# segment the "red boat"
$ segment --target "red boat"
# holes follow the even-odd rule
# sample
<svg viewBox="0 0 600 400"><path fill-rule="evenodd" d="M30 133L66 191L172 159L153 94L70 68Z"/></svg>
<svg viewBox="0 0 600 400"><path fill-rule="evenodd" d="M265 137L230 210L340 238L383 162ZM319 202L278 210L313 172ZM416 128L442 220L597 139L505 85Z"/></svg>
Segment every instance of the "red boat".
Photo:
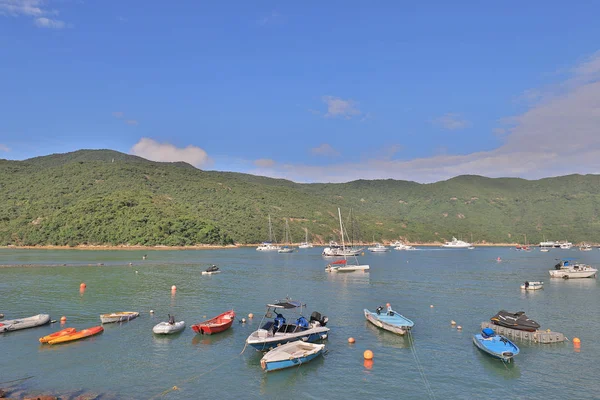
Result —
<svg viewBox="0 0 600 400"><path fill-rule="evenodd" d="M209 334L218 333L226 330L231 327L232 324L235 319L235 313L232 309L213 318L197 324L192 325L192 329L197 333L205 334Z"/></svg>

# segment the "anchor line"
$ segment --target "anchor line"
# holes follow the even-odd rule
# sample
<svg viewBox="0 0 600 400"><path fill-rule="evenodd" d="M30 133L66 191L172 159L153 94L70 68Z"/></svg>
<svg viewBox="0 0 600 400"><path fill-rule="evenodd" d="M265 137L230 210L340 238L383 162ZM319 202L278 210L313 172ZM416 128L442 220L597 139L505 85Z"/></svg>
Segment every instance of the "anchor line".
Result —
<svg viewBox="0 0 600 400"><path fill-rule="evenodd" d="M416 365L429 397L430 399L435 399L435 395L427 378L424 369L416 351L416 347L414 343L414 339L410 330L407 333L410 343L411 352L415 360Z"/></svg>

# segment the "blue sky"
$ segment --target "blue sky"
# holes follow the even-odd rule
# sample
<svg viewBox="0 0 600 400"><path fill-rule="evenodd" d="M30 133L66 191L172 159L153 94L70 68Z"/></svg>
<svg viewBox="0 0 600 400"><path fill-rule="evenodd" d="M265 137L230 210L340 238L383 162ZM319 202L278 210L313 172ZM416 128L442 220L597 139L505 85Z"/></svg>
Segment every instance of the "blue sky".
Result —
<svg viewBox="0 0 600 400"><path fill-rule="evenodd" d="M600 173L600 43L599 4L538 1L489 3L471 1L383 2L313 1L303 2L263 1L259 2L0 0L0 158L19 159L86 148L108 148L160 161L187 161L202 169L246 172L307 182L389 178L431 182L462 174L535 178L569 173Z"/></svg>

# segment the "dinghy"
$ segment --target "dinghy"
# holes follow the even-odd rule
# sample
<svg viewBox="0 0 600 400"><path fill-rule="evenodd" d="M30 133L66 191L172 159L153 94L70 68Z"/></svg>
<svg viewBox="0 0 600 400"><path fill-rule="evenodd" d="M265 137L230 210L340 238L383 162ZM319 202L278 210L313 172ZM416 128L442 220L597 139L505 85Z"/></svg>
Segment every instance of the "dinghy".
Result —
<svg viewBox="0 0 600 400"><path fill-rule="evenodd" d="M484 328L480 334L475 334L473 338L473 342L477 348L491 356L500 359L505 362L510 362L514 356L518 355L520 350L515 344L505 337L497 334L490 328Z"/></svg>
<svg viewBox="0 0 600 400"><path fill-rule="evenodd" d="M92 336L96 335L104 331L104 328L101 326L97 326L89 328L73 333L61 336L48 341L48 344L52 345L70 342L86 338Z"/></svg>
<svg viewBox="0 0 600 400"><path fill-rule="evenodd" d="M120 312L104 314L100 314L101 323L103 324L108 323L112 323L128 321L136 318L139 316L139 312L131 312Z"/></svg>
<svg viewBox="0 0 600 400"><path fill-rule="evenodd" d="M169 314L168 322L161 322L153 327L153 334L159 334L163 335L172 334L182 331L185 327L185 322L183 321L176 322L174 317Z"/></svg>
<svg viewBox="0 0 600 400"><path fill-rule="evenodd" d="M539 281L525 281L524 283L520 285L520 288L524 290L538 290L543 288L543 282Z"/></svg>
<svg viewBox="0 0 600 400"><path fill-rule="evenodd" d="M230 328L235 318L235 313L233 310L229 310L213 318L191 326L195 333L205 334L209 334L218 333L226 330Z"/></svg>
<svg viewBox="0 0 600 400"><path fill-rule="evenodd" d="M307 343L302 341L293 341L275 348L266 353L260 361L262 369L267 372L301 365L312 360L323 353L325 346L324 344Z"/></svg>
<svg viewBox="0 0 600 400"><path fill-rule="evenodd" d="M6 332L13 331L41 326L50 322L50 316L47 314L39 314L34 316L20 319L8 320L4 320L0 322L0 332Z"/></svg>
<svg viewBox="0 0 600 400"><path fill-rule="evenodd" d="M202 275L209 275L216 274L221 272L217 266L216 265L212 265L212 266L208 268L204 271L202 271Z"/></svg>
<svg viewBox="0 0 600 400"><path fill-rule="evenodd" d="M508 328L532 332L537 330L541 326L537 322L528 318L522 310L516 313L511 313L504 310L500 310L495 316L491 317L491 322L496 325L503 326Z"/></svg>
<svg viewBox="0 0 600 400"><path fill-rule="evenodd" d="M76 328L66 328L46 336L39 338L39 342L42 343L47 343L48 341L65 335L72 334L76 332Z"/></svg>
<svg viewBox="0 0 600 400"><path fill-rule="evenodd" d="M389 303L387 305L387 312L382 313L383 307L379 306L376 310L376 312L372 312L367 309L364 309L364 314L367 320L376 326L382 329L401 335L406 334L414 325L413 321L406 318L392 309Z"/></svg>

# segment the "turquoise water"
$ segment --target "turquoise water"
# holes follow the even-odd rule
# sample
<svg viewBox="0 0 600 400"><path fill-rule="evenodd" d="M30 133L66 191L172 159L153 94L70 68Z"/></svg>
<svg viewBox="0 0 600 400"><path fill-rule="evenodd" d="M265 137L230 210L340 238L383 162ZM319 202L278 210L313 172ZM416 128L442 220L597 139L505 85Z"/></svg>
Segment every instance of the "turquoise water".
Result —
<svg viewBox="0 0 600 400"><path fill-rule="evenodd" d="M105 332L93 338L58 346L41 346L36 339L61 328L58 324L0 335L0 351L5 362L0 366L0 383L33 375L19 386L19 390L63 393L86 392L102 393L106 398L163 399L213 398L390 399L560 398L565 399L596 399L600 390L597 375L600 352L599 285L597 279L566 280L548 278L556 257L576 257L595 266L600 265L600 251L583 252L564 250L521 252L506 248L478 248L473 251L429 248L411 252L367 253L359 260L371 264L371 273L330 274L324 271L326 263L317 248L289 254L264 253L249 249L181 251L156 251L0 250L0 269L0 311L6 319L49 313L53 319L68 318L67 326L82 328L99 325L99 314L116 311L140 311L140 318L126 323L105 325ZM260 354L251 348L243 350L246 337L258 327L266 303L289 296L307 303L307 315L316 310L329 317L330 334L326 356L298 368L265 374L259 366ZM580 353L569 343L546 345L517 342L522 352L508 366L479 352L471 342L481 323L500 310L523 311L543 326L581 339ZM362 309L380 306L389 301L394 309L415 322L412 349L409 339L376 329L365 321ZM234 307L240 319L254 312L255 318L243 324L236 322L228 332L212 336L195 335L189 326ZM174 337L155 337L151 330L155 324L166 319L169 312L187 323L186 331ZM525 280L544 280L544 290L523 293L518 286ZM224 272L211 276L202 276L199 271L214 263ZM363 353L367 348L374 352L373 365L364 364ZM462 332L450 326L451 319L463 327ZM88 284L84 294L79 293L80 282ZM348 337L356 338L356 344L347 344ZM171 285L177 285L177 292L172 296ZM164 393L175 385L180 389Z"/></svg>

